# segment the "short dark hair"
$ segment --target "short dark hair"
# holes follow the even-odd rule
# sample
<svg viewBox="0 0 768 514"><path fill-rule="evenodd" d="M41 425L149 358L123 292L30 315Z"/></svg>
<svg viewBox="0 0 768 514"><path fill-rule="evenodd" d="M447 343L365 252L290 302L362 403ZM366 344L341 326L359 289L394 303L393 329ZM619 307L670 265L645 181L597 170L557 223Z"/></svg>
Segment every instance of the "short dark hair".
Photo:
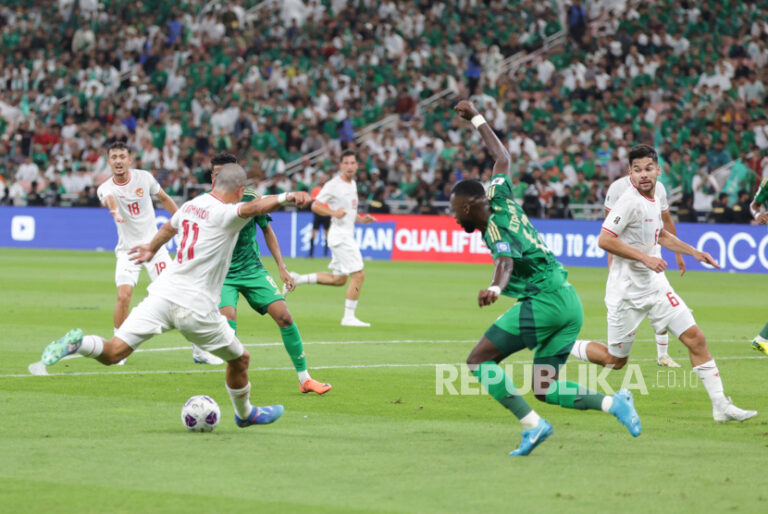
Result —
<svg viewBox="0 0 768 514"><path fill-rule="evenodd" d="M629 152L629 164L631 165L635 159L640 159L648 157L652 159L654 163L658 164L658 155L656 151L652 146L644 144L640 144L632 147Z"/></svg>
<svg viewBox="0 0 768 514"><path fill-rule="evenodd" d="M452 187L451 194L460 197L485 197L485 190L481 182L471 179L466 179L458 182Z"/></svg>
<svg viewBox="0 0 768 514"><path fill-rule="evenodd" d="M217 166L227 164L237 164L238 162L237 157L232 154L225 152L221 152L214 155L211 160L211 166Z"/></svg>
<svg viewBox="0 0 768 514"><path fill-rule="evenodd" d="M130 152L130 149L126 143L122 141L118 140L111 143L107 148L107 154L114 150L125 150L129 152Z"/></svg>
<svg viewBox="0 0 768 514"><path fill-rule="evenodd" d="M342 160L342 162L345 157L351 156L355 157L355 160L359 160L357 158L356 152L355 152L352 150L346 150L342 152L340 161L341 160Z"/></svg>

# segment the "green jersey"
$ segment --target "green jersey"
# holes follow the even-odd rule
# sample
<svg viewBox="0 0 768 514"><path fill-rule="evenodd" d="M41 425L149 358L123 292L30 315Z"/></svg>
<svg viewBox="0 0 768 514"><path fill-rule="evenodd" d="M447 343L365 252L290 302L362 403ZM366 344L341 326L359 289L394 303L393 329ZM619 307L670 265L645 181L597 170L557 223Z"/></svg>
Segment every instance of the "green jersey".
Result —
<svg viewBox="0 0 768 514"><path fill-rule="evenodd" d="M527 217L522 209L512 198L512 182L506 174L499 174L494 177L487 192L492 211L486 229L483 233L483 240L495 260L502 256L514 259L513 270L508 284L501 293L507 296L518 298L532 297L542 292L551 292L557 290L566 282L567 272L555 258Z"/></svg>
<svg viewBox="0 0 768 514"><path fill-rule="evenodd" d="M257 233L256 224L264 230L272 219L269 215L261 215L256 217L245 225L239 233L237 241L233 252L231 264L227 275L227 279L234 278L239 278L254 273L264 268L260 258L259 248L256 236ZM241 202L247 202L256 199L258 195L254 190L247 188L244 193Z"/></svg>
<svg viewBox="0 0 768 514"><path fill-rule="evenodd" d="M754 201L761 205L768 207L768 175L762 180L758 190L754 199Z"/></svg>

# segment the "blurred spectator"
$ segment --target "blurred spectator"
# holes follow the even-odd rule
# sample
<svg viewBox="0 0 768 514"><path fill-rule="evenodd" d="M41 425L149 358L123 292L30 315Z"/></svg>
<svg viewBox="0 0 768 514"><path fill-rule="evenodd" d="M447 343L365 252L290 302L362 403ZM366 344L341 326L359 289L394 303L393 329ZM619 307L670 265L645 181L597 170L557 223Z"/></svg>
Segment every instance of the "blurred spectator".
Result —
<svg viewBox="0 0 768 514"><path fill-rule="evenodd" d="M709 221L716 223L730 223L732 218L732 214L727 193L720 193L717 199L713 201Z"/></svg>

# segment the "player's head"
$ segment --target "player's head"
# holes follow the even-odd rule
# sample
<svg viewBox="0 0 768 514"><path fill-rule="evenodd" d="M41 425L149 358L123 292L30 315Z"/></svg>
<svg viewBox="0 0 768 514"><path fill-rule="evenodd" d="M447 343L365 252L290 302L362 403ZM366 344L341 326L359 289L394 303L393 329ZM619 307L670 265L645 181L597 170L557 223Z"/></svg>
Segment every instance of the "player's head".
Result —
<svg viewBox="0 0 768 514"><path fill-rule="evenodd" d="M107 159L114 176L118 178L124 177L128 172L132 163L132 159L129 148L125 142L117 141L109 145L107 152Z"/></svg>
<svg viewBox="0 0 768 514"><path fill-rule="evenodd" d="M482 183L475 180L462 180L455 184L451 190L450 203L452 212L457 222L466 232L471 233L477 229L484 230L487 224L488 216L490 215L489 206Z"/></svg>
<svg viewBox="0 0 768 514"><path fill-rule="evenodd" d="M657 153L652 146L641 144L631 148L629 152L629 173L631 181L640 192L647 195L653 194L660 170Z"/></svg>
<svg viewBox="0 0 768 514"><path fill-rule="evenodd" d="M223 165L228 164L237 164L238 162L236 156L226 152L221 152L214 155L211 160L211 164L212 168L211 173L211 178L212 184L216 179L216 175Z"/></svg>
<svg viewBox="0 0 768 514"><path fill-rule="evenodd" d="M345 179L349 181L353 180L357 171L358 167L358 162L357 157L355 152L351 150L346 150L341 154L340 169L342 174Z"/></svg>
<svg viewBox="0 0 768 514"><path fill-rule="evenodd" d="M232 198L232 203L236 202L242 197L243 191L246 185L246 181L247 177L245 171L239 164L233 163L226 163L221 166L217 173L213 191L219 198L226 199Z"/></svg>

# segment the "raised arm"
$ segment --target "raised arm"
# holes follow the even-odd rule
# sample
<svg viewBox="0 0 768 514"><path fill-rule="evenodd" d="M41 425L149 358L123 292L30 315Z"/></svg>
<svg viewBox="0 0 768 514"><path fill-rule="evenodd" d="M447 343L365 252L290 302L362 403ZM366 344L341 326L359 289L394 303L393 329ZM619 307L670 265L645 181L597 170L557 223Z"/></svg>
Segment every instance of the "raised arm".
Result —
<svg viewBox="0 0 768 514"><path fill-rule="evenodd" d="M124 223L126 220L120 215L117 202L112 194L109 194L104 197L102 204L108 208L110 213L114 219L118 223Z"/></svg>
<svg viewBox="0 0 768 514"><path fill-rule="evenodd" d="M254 217L258 215L267 214L276 210L283 204L292 203L299 207L303 207L309 204L312 200L309 194L305 192L290 192L277 195L269 195L255 199L240 206L239 215L243 217Z"/></svg>
<svg viewBox="0 0 768 514"><path fill-rule="evenodd" d="M178 210L178 207L172 198L166 193L161 189L160 189L156 195L157 199L166 210L172 215Z"/></svg>
<svg viewBox="0 0 768 514"><path fill-rule="evenodd" d="M491 155L495 162L493 169L494 174L503 173L508 175L510 168L510 159L508 151L503 145L486 121L471 102L462 99L454 108L459 116L471 122L481 135Z"/></svg>

